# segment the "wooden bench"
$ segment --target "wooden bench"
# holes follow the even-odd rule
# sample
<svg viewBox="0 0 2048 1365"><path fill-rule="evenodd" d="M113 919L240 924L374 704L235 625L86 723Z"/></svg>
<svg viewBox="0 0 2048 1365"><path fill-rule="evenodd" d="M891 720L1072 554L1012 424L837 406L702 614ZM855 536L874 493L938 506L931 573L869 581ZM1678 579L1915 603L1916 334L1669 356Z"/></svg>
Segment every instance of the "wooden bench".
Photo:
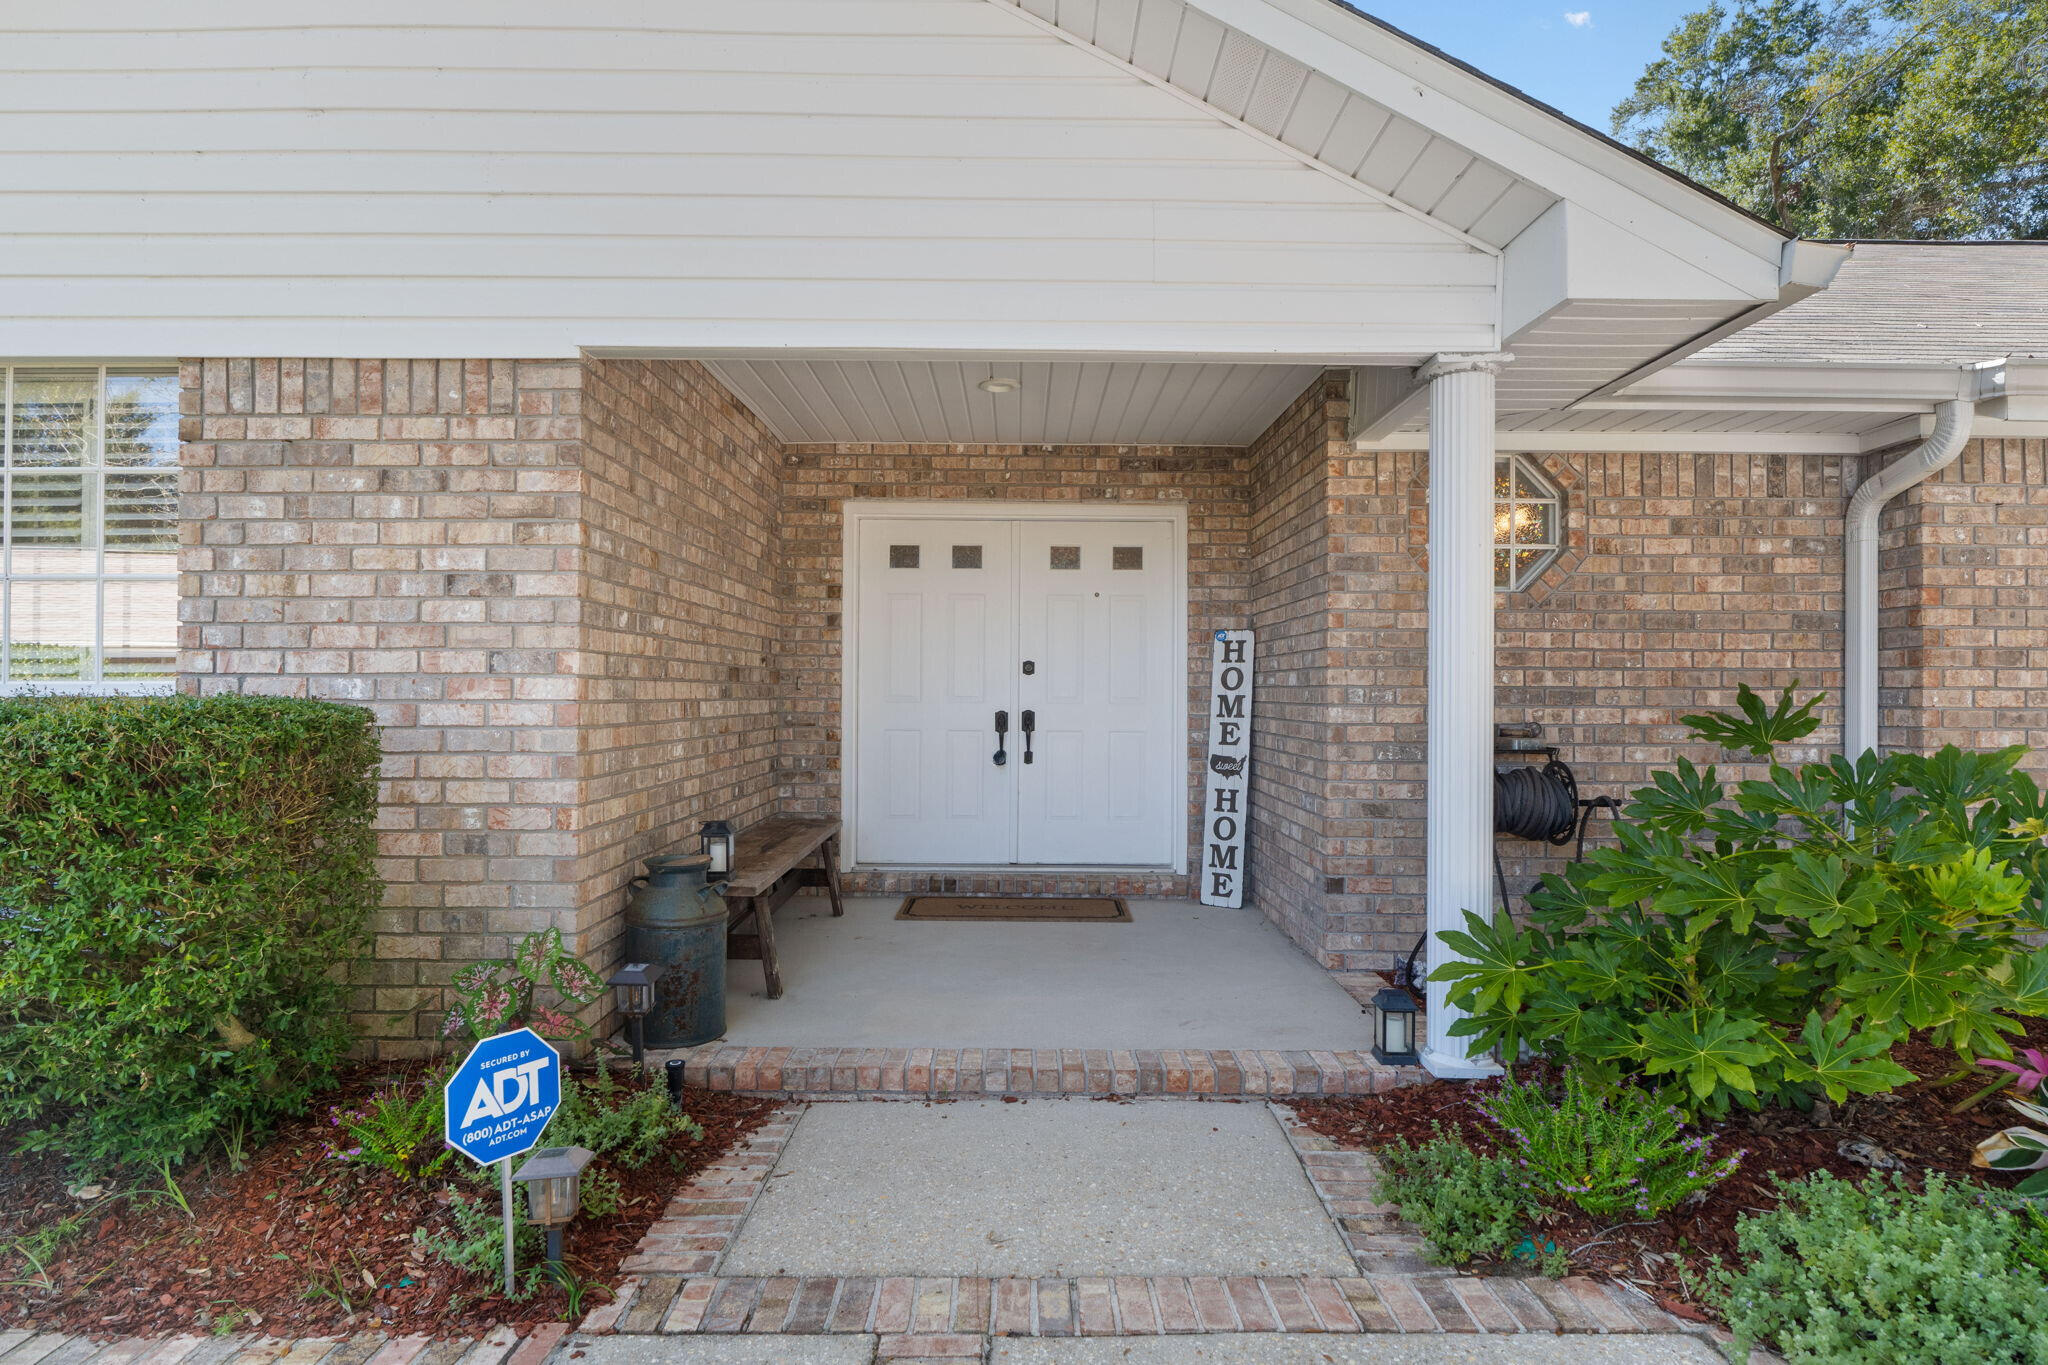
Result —
<svg viewBox="0 0 2048 1365"><path fill-rule="evenodd" d="M734 871L724 892L729 905L728 958L762 961L768 999L780 998L783 990L773 930L773 912L803 888L823 886L828 892L834 917L844 913L837 866L840 825L836 819L775 816L749 827L738 835ZM754 922L752 933L734 932L750 917ZM815 856L816 865L804 865Z"/></svg>

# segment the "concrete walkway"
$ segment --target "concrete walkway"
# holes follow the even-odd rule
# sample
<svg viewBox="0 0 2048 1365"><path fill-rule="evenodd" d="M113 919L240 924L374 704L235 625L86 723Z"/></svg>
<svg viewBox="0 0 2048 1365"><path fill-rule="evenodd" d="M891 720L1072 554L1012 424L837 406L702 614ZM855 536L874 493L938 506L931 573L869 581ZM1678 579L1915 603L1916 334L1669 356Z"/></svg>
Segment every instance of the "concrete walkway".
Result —
<svg viewBox="0 0 2048 1365"><path fill-rule="evenodd" d="M1120 1275L1350 1275L1356 1268L1272 1112L1264 1105L1157 1105L1047 1101L1016 1104L985 1100L936 1106L824 1104L806 1110L769 1183L728 1255L724 1273L743 1276L824 1275L1050 1277Z"/></svg>
<svg viewBox="0 0 2048 1365"><path fill-rule="evenodd" d="M654 1365L655 1361L1013 1361L1017 1365L1198 1360L1273 1362L1571 1361L1684 1365L1718 1360L1703 1328L1671 1318L1634 1290L1591 1280L1469 1276L1426 1265L1419 1236L1377 1199L1377 1168L1367 1154L1339 1149L1270 1104L1037 1099L940 1103L794 1103L727 1159L702 1173L650 1230L617 1301L591 1314L557 1354L557 1365Z"/></svg>

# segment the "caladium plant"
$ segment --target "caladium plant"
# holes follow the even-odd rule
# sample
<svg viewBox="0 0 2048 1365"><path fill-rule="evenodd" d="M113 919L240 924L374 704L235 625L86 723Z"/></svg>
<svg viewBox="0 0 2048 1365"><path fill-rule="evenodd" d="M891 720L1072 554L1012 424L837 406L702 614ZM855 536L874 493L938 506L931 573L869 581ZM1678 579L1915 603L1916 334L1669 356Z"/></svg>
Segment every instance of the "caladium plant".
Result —
<svg viewBox="0 0 2048 1365"><path fill-rule="evenodd" d="M1600 1076L1645 1080L1691 1114L1880 1093L1915 1079L1890 1053L1910 1032L1923 1029L1967 1064L1981 1054L2004 1063L2018 1015L2048 1016L2048 952L2027 940L2048 926L2048 795L2018 767L2024 748L1834 758L1793 767L1776 757L1816 728L1818 695L1799 703L1788 686L1772 705L1744 686L1735 713L1686 717L1689 728L1729 750L1767 760L1759 774L1731 784L1685 758L1636 793L1614 826L1615 843L1541 882L1522 921L1467 912L1465 929L1441 935L1459 959L1435 972L1467 1016L1449 1030L1512 1058L1526 1049L1567 1057Z"/></svg>
<svg viewBox="0 0 2048 1365"><path fill-rule="evenodd" d="M2034 1172L2014 1189L2018 1193L2029 1197L2048 1196L2048 1132L2014 1126L2007 1128L1977 1144L1971 1163L1981 1168L2010 1172L2027 1171ZM2048 1106L2014 1098L2007 1102L2024 1117L2048 1126Z"/></svg>

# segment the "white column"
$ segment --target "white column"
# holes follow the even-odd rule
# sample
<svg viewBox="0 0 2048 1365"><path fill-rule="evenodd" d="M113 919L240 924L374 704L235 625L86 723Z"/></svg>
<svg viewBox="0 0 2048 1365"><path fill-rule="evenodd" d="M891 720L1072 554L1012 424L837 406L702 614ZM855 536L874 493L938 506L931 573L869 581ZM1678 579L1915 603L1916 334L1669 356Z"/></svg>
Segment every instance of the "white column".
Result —
<svg viewBox="0 0 2048 1365"><path fill-rule="evenodd" d="M1494 545L1495 377L1507 354L1441 355L1416 372L1429 385L1428 610L1426 858L1427 966L1432 973L1453 956L1437 937L1442 930L1463 928L1467 909L1488 916L1493 903ZM1470 1039L1448 1036L1448 1027L1464 1015L1448 1003L1446 983L1428 982L1424 1066L1437 1077L1474 1077L1498 1073L1491 1059L1470 1056Z"/></svg>

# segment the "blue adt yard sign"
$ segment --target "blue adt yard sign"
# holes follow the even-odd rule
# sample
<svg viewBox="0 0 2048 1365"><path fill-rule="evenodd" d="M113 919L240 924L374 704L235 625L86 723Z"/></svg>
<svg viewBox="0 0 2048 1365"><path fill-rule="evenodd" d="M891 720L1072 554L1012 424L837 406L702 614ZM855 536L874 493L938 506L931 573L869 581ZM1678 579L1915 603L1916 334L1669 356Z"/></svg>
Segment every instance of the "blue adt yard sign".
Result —
<svg viewBox="0 0 2048 1365"><path fill-rule="evenodd" d="M531 1029L521 1028L478 1043L445 1086L445 1142L480 1164L489 1164L522 1154L538 1144L542 1131L561 1101L561 1061L558 1053Z"/></svg>

